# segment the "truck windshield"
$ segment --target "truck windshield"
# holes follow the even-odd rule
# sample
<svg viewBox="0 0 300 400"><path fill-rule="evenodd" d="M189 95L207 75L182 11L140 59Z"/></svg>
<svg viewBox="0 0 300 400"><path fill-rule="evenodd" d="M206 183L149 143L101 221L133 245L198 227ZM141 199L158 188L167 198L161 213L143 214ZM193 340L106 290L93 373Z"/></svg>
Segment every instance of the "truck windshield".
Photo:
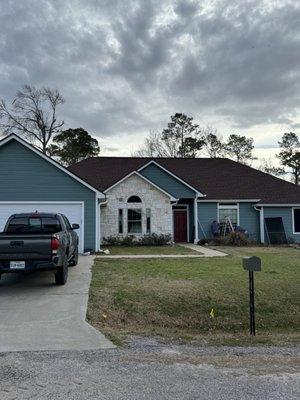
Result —
<svg viewBox="0 0 300 400"><path fill-rule="evenodd" d="M47 217L15 217L10 220L8 225L6 229L6 233L34 233L32 234L39 233L45 233L49 234L56 233L62 230L59 220L55 218Z"/></svg>

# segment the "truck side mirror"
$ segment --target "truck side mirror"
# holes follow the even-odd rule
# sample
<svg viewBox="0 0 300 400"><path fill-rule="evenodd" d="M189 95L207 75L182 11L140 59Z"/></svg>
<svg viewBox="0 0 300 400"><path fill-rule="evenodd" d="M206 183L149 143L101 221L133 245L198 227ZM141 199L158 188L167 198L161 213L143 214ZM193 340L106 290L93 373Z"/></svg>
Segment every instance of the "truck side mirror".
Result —
<svg viewBox="0 0 300 400"><path fill-rule="evenodd" d="M80 228L79 224L72 224L72 230L76 230Z"/></svg>

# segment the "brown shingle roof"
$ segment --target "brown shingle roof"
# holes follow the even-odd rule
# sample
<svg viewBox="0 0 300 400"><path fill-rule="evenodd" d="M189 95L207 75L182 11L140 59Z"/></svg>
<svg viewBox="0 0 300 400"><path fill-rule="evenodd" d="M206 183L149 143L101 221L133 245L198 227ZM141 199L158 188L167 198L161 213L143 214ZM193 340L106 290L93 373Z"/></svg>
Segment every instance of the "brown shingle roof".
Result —
<svg viewBox="0 0 300 400"><path fill-rule="evenodd" d="M70 171L74 173L97 189L103 191L127 175L153 160L168 170L205 195L207 200L211 199L220 200L249 199L261 199L260 203L277 204L300 204L300 187L252 168L228 159L214 158L216 159L206 158L183 159L161 158L98 157L84 160L70 167Z"/></svg>

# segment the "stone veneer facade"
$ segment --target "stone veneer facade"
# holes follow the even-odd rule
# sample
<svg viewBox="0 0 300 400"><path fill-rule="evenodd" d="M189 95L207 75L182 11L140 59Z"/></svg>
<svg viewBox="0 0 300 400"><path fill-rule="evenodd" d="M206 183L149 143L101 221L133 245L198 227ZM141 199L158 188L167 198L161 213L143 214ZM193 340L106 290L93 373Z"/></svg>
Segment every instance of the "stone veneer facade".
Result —
<svg viewBox="0 0 300 400"><path fill-rule="evenodd" d="M135 234L135 236L146 234L146 208L151 209L151 233L162 234L171 234L173 237L173 228L172 207L169 197L152 185L137 175L133 174L123 181L111 189L106 193L107 203L105 206L101 206L101 242L104 237L113 236L125 236L128 234L127 217L127 209L142 209L142 234ZM123 235L118 233L118 221L119 209L123 209ZM134 195L139 196L143 203L127 203L128 198Z"/></svg>

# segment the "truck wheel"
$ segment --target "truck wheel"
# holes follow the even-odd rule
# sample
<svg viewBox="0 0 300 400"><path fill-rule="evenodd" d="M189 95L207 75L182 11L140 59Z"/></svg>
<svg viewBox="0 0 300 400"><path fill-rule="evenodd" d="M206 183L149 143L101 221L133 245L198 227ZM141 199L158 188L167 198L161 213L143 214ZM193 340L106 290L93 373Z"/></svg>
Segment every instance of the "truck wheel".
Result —
<svg viewBox="0 0 300 400"><path fill-rule="evenodd" d="M55 277L55 283L58 285L65 285L67 281L68 275L68 266L67 259L65 259L63 266L56 272Z"/></svg>
<svg viewBox="0 0 300 400"><path fill-rule="evenodd" d="M78 263L78 245L75 250L71 260L69 264L69 266L76 266Z"/></svg>

